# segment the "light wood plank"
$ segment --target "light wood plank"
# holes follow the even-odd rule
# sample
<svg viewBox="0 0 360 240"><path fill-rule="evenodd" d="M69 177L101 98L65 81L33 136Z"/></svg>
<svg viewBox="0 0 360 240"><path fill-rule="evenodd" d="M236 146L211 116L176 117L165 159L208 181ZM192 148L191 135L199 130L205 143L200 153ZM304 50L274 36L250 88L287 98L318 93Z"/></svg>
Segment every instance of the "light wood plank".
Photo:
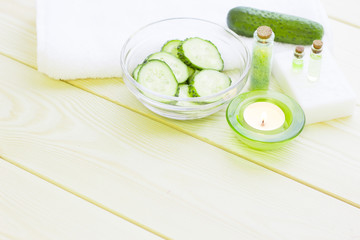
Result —
<svg viewBox="0 0 360 240"><path fill-rule="evenodd" d="M2 155L24 168L99 206L109 209L115 214L129 218L174 239L307 239L311 238L324 239L352 239L356 234L360 234L360 211L356 208L297 183L164 125L73 87L63 82L52 80L34 70L8 58L0 56L0 64L6 71L0 71L0 93L3 111L0 118L0 150Z"/></svg>
<svg viewBox="0 0 360 240"><path fill-rule="evenodd" d="M335 57L337 62L345 75L351 86L354 90L357 96L357 103L360 108L360 83L359 78L360 72L358 60L360 56L360 45L358 44L358 40L360 37L360 28L356 28L340 22L336 21L331 21L334 35L333 36L333 53Z"/></svg>
<svg viewBox="0 0 360 240"><path fill-rule="evenodd" d="M25 171L20 169L4 160L0 159L0 239L5 240L57 239L61 240L98 239L162 239L155 235L89 203Z"/></svg>
<svg viewBox="0 0 360 240"><path fill-rule="evenodd" d="M264 153L249 149L238 141L227 125L223 112L202 120L185 122L166 120L151 113L146 109L131 95L120 79L103 79L97 80L91 79L71 82L71 84L153 119L184 132L201 140L220 147L225 150L247 158L263 166L270 168L307 185L334 193L355 202L360 204L360 190L355 183L360 183L357 147L360 142L360 119L360 108L357 108L353 117L335 120L320 124L308 126L299 138L285 148L276 151ZM23 26L14 19L21 18L18 14L14 16L8 16L0 22L0 29L9 33L5 38L1 40L0 51L5 54L35 67L34 57L35 53L35 33L27 24L32 25L25 18ZM350 83L357 93L360 93L360 84L357 78L359 71L356 60L359 53L356 41L360 36L360 30L335 21L330 21L333 25L334 37L335 55L341 67L347 76ZM16 47L12 45L14 39L20 43ZM337 144L339 138L343 140L344 144ZM348 177L343 177L344 173Z"/></svg>
<svg viewBox="0 0 360 240"><path fill-rule="evenodd" d="M0 35L0 39L2 51L1 52L21 61L28 64L36 63L36 36L35 23L36 19L35 12L35 1L10 0L0 0L0 28L3 34ZM22 36L20 37L14 37L16 36Z"/></svg>

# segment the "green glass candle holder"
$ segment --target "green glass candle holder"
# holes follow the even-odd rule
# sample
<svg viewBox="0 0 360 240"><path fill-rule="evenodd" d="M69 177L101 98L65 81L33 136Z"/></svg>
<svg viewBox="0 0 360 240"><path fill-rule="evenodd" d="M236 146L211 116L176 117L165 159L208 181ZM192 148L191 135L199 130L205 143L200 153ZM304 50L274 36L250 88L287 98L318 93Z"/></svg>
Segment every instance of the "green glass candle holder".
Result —
<svg viewBox="0 0 360 240"><path fill-rule="evenodd" d="M250 147L259 150L271 150L281 147L300 134L304 127L305 123L305 116L303 110L297 102L291 98L279 92L262 90L257 90L244 93L233 99L228 106L226 113L226 117L229 125L235 132L241 141ZM246 109L254 108L256 104L253 103L259 103L264 105L264 113L276 111L275 115L279 116L274 120L276 128L266 128L266 120L259 118L257 122L251 119L251 123L248 117L244 119L244 113ZM253 115L256 120L258 115ZM267 108L269 106L272 108ZM271 119L269 120L271 124Z"/></svg>

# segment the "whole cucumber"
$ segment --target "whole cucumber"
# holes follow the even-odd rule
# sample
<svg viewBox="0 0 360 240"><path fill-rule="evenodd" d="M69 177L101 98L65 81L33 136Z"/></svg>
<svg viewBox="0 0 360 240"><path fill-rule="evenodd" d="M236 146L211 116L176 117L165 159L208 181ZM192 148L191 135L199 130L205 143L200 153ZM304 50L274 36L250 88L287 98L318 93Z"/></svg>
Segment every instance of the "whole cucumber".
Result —
<svg viewBox="0 0 360 240"><path fill-rule="evenodd" d="M255 30L260 26L265 25L271 27L275 35L275 41L280 42L303 45L311 45L314 39L322 39L324 31L323 26L316 22L303 18L285 14L273 12L247 7L235 7L228 12L227 19L227 24L229 28L238 34L243 36L252 37Z"/></svg>

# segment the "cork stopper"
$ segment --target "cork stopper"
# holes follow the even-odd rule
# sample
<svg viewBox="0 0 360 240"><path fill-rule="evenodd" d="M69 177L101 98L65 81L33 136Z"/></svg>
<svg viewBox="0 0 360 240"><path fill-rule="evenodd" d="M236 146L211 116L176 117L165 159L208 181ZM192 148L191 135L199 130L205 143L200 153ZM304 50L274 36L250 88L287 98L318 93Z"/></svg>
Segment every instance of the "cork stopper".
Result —
<svg viewBox="0 0 360 240"><path fill-rule="evenodd" d="M312 52L316 54L320 54L322 51L323 42L320 40L314 40L313 43L312 48Z"/></svg>
<svg viewBox="0 0 360 240"><path fill-rule="evenodd" d="M295 53L302 54L304 51L304 46L296 46L295 51L297 52Z"/></svg>
<svg viewBox="0 0 360 240"><path fill-rule="evenodd" d="M323 45L323 42L320 40L314 40L313 43L313 47L316 49L321 49Z"/></svg>
<svg viewBox="0 0 360 240"><path fill-rule="evenodd" d="M257 33L258 37L262 39L266 39L270 38L270 37L272 34L272 29L270 27L266 26L261 26L257 28Z"/></svg>
<svg viewBox="0 0 360 240"><path fill-rule="evenodd" d="M296 46L294 54L294 58L295 57L299 59L302 59L304 55L304 46L299 45L297 46Z"/></svg>

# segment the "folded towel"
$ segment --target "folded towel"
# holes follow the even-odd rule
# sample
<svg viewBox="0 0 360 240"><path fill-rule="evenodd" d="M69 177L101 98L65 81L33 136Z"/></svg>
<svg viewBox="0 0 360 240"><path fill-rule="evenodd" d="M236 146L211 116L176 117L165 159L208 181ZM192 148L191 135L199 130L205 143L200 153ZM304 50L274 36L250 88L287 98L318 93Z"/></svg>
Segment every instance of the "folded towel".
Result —
<svg viewBox="0 0 360 240"><path fill-rule="evenodd" d="M141 0L61 0L37 0L37 60L38 70L56 79L98 78L109 77L121 77L120 54L122 45L131 34L139 28L151 22L167 18L184 17L202 18L226 26L226 17L229 10L237 6L247 6L296 15L316 21L324 25L326 43L330 40L328 21L325 11L319 1L309 0L302 1L276 0L269 1L265 0L225 0L214 2L203 0L184 0L180 1L158 0L145 1ZM285 47L281 44L280 48Z"/></svg>

